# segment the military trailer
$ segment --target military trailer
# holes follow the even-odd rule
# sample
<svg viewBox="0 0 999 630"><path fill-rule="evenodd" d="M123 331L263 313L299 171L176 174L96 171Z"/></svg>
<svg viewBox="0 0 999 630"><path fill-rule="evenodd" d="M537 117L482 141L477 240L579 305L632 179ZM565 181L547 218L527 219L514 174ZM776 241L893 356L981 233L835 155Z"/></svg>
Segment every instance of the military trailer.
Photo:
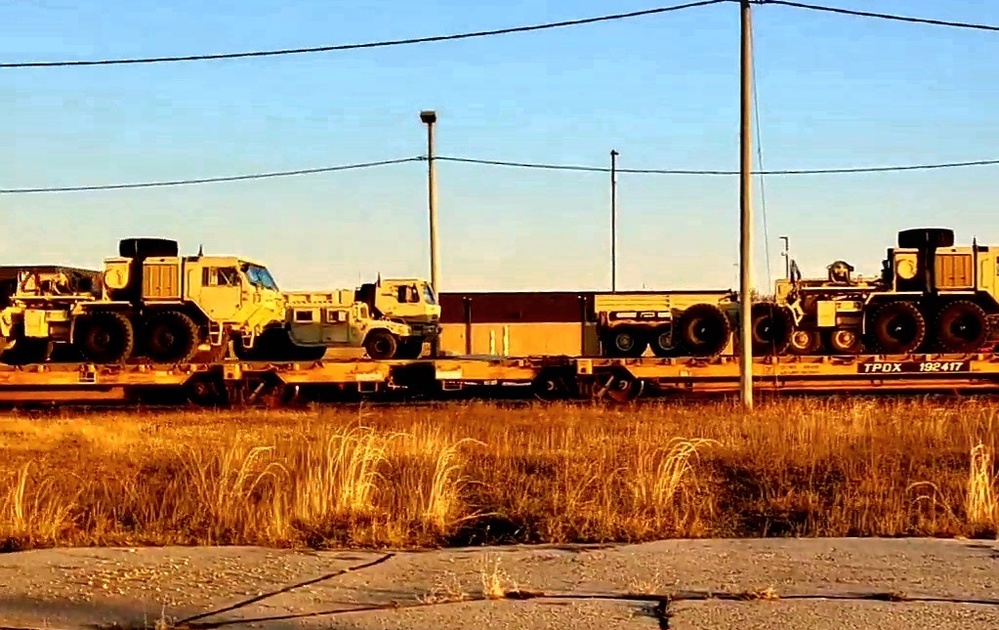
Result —
<svg viewBox="0 0 999 630"><path fill-rule="evenodd" d="M558 291L449 292L439 294L442 307L440 349L447 355L565 356L640 356L649 352L658 356L673 356L684 353L690 356L710 356L730 352L732 347L732 292L728 290L702 290L698 291L638 291L625 293Z"/></svg>
<svg viewBox="0 0 999 630"><path fill-rule="evenodd" d="M829 265L827 278L802 279L796 263L792 261L789 277L776 281L775 301L768 317L761 316L758 322L769 330L761 341L797 354L857 354L868 351L890 354L903 354L921 351L974 353L995 344L999 326L999 247L979 245L974 240L971 246L954 246L954 231L946 228L916 228L899 231L897 246L887 250L880 277L853 276L854 267L842 259Z"/></svg>

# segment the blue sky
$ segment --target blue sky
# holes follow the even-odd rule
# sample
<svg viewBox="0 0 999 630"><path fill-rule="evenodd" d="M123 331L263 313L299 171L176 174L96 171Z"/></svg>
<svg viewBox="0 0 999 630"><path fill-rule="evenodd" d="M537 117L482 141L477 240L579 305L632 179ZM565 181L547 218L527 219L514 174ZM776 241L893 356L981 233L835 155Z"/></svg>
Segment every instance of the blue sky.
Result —
<svg viewBox="0 0 999 630"><path fill-rule="evenodd" d="M70 68L0 69L0 137L7 152L0 187L64 186L203 177L332 165L419 155L426 150L419 110L437 108L439 154L492 159L606 165L613 147L622 167L738 169L738 6L722 4L618 22L418 46L209 62ZM823 14L776 6L755 6L754 15L763 166L768 169L887 165L999 158L999 34ZM95 267L128 235L176 237L184 250L241 254L265 260L285 288L352 286L375 275L429 277L424 162L375 169L283 179L126 191L3 196L1 264L60 262ZM224 52L356 42L487 29L657 7L639 0L558 2L427 0L421 3L367 0L272 2L0 0L0 57L9 61L105 58ZM438 177L443 289L609 289L608 176L441 163ZM953 226L959 242L999 243L997 166L926 172L766 177L764 211L756 178L756 285L766 287L783 272L778 236L787 234L804 273L817 276L834 258L848 259L862 272L875 274L898 229L923 225ZM738 177L624 175L619 176L619 289L725 288L737 286ZM987 1L828 0L837 6L999 24L999 4ZM763 222L769 234L769 273Z"/></svg>

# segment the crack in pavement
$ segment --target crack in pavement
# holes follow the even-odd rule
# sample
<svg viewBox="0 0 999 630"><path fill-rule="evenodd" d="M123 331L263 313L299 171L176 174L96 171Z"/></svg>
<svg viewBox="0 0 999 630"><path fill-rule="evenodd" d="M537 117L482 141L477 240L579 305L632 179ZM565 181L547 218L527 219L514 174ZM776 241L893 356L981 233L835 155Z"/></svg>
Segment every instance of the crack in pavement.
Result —
<svg viewBox="0 0 999 630"><path fill-rule="evenodd" d="M805 600L870 601L901 603L940 603L999 606L999 599L954 598L921 596L907 596L900 593L884 592L864 593L794 594L782 596L756 592L740 592L682 591L666 594L601 593L566 593L522 590L509 592L501 597L481 596L434 602L395 603L301 613L202 623L178 623L169 626L176 630L211 630L235 624L248 624L275 621L282 621L354 613L426 608L472 602L507 600L523 601L536 599L559 600L601 600L655 602L654 614L659 620L660 628L669 628L669 618L673 615L671 608L673 603L683 601L760 601Z"/></svg>

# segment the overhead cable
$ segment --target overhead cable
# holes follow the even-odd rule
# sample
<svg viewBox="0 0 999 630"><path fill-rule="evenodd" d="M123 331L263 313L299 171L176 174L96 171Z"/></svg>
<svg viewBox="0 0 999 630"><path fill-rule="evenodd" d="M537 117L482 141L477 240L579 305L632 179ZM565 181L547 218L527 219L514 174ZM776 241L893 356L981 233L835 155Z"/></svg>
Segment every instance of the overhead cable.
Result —
<svg viewBox="0 0 999 630"><path fill-rule="evenodd" d="M689 3L621 13L539 24L453 34L361 43L245 52L118 59L16 62L0 63L0 68L17 68L146 64L170 62L201 61L300 54L386 47L457 40L552 29L633 18L728 2L733 0L701 0Z"/></svg>
<svg viewBox="0 0 999 630"><path fill-rule="evenodd" d="M971 161L873 167L858 167L821 169L765 170L753 171L753 174L764 175L801 175L858 173L924 170L993 165L999 165L999 159ZM609 167L506 161L444 156L436 156L435 160L442 161L523 168L610 173ZM652 168L640 169L616 168L617 173L684 175L716 175L731 176L740 174L739 170L656 169Z"/></svg>
<svg viewBox="0 0 999 630"><path fill-rule="evenodd" d="M376 167L427 160L426 156L413 157L344 165L254 174L134 183L53 187L0 189L0 194L21 194L75 192L147 188L218 183L316 174ZM777 170L764 170L752 171L753 175L812 175L911 171L994 165L999 165L999 159L988 160L893 166L819 169ZM535 169L603 173L611 172L608 167L546 163L521 162L445 156L434 156L436 161ZM617 168L616 173L676 175L707 175L733 176L740 174L738 170L626 168Z"/></svg>
<svg viewBox="0 0 999 630"><path fill-rule="evenodd" d="M369 168L418 161L426 161L424 157L410 157L389 160L334 166L264 173L206 178L119 184L29 188L0 189L0 194L25 194L112 190L178 186L239 181L306 175Z"/></svg>
<svg viewBox="0 0 999 630"><path fill-rule="evenodd" d="M897 15L827 6L815 5L787 0L753 0L754 4L773 5L780 5L803 9L840 14L883 19L911 23L915 23L986 31L999 32L999 26L993 25L952 21L936 19Z"/></svg>

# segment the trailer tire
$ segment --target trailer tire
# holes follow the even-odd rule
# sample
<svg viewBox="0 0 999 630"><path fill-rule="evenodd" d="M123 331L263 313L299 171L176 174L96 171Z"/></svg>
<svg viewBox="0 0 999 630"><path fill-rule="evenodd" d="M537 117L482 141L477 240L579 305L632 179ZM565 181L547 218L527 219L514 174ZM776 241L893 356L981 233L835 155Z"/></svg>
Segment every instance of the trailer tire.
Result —
<svg viewBox="0 0 999 630"><path fill-rule="evenodd" d="M871 323L868 327L872 345L887 354L907 354L913 352L919 348L925 340L927 328L926 319L916 305L912 302L900 300L887 303L876 310L871 317Z"/></svg>
<svg viewBox="0 0 999 630"><path fill-rule="evenodd" d="M959 300L950 303L941 308L936 318L935 333L939 344L944 352L970 352L978 350L984 345L990 334L988 318L987 314L978 304L965 300Z"/></svg>
<svg viewBox="0 0 999 630"><path fill-rule="evenodd" d="M639 357L643 355L648 343L643 333L640 329L629 326L619 326L608 331L605 335L607 354L613 357Z"/></svg>
<svg viewBox="0 0 999 630"><path fill-rule="evenodd" d="M842 329L829 330L826 343L833 354L850 355L860 354L863 350L863 346L861 338L854 330Z"/></svg>
<svg viewBox="0 0 999 630"><path fill-rule="evenodd" d="M705 357L719 355L728 343L731 330L731 324L725 313L716 305L709 303L701 303L690 306L679 315L674 332L676 344L683 352L695 357Z"/></svg>
<svg viewBox="0 0 999 630"><path fill-rule="evenodd" d="M667 325L663 325L656 328L651 332L649 344L654 355L661 358L665 358L674 354L673 334L671 326Z"/></svg>
<svg viewBox="0 0 999 630"><path fill-rule="evenodd" d="M813 329L798 329L792 331L789 338L789 344L788 349L791 354L802 356L816 355L823 348L822 338L818 331Z"/></svg>
<svg viewBox="0 0 999 630"><path fill-rule="evenodd" d="M757 356L770 354L779 355L784 353L790 343L793 326L793 321L790 313L785 309L775 304L762 302L751 305L751 333L752 353Z"/></svg>
<svg viewBox="0 0 999 630"><path fill-rule="evenodd" d="M382 360L391 359L395 356L398 349L398 344L396 336L386 330L378 329L369 333L364 342L364 347L370 358L377 360Z"/></svg>
<svg viewBox="0 0 999 630"><path fill-rule="evenodd" d="M154 362L165 363L188 363L197 352L200 339L200 331L198 326L191 317L181 311L163 311L151 315L144 326L144 348L146 353Z"/></svg>
<svg viewBox="0 0 999 630"><path fill-rule="evenodd" d="M121 313L113 311L97 311L80 317L74 328L73 343L79 350L85 361L101 364L123 363L130 357L135 345L135 333L131 321Z"/></svg>

